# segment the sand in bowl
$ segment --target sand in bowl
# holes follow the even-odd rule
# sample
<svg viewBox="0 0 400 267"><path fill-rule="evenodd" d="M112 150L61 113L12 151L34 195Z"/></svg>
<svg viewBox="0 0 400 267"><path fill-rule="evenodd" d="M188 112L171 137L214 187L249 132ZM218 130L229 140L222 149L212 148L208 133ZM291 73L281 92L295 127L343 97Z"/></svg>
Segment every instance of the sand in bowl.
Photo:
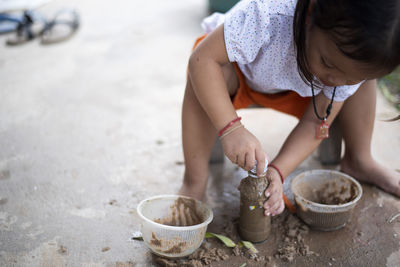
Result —
<svg viewBox="0 0 400 267"><path fill-rule="evenodd" d="M140 202L137 209L139 217L142 219L141 226L141 230L145 244L149 247L151 251L157 255L170 258L177 258L189 255L195 251L201 244L205 236L207 225L212 221L213 217L212 210L203 203L197 200L187 197L175 195L161 195L146 199Z"/></svg>
<svg viewBox="0 0 400 267"><path fill-rule="evenodd" d="M152 220L157 223L169 226L181 227L185 227L190 226L201 224L204 220L203 215L198 212L196 200L189 198L178 197L174 202L169 208L168 212L168 216ZM178 237L174 237L172 240L168 239L158 238L154 232L152 232L152 238L150 242L154 247L158 247L164 254L169 254L174 255L179 254L186 250L188 246L188 242L186 242L182 239ZM167 249L161 249L163 248L169 248Z"/></svg>
<svg viewBox="0 0 400 267"><path fill-rule="evenodd" d="M356 185L345 180L341 178L341 184L339 185L334 181L329 181L322 185L322 188L317 190L313 190L313 196L310 196L309 200L316 203L328 205L339 205L347 203L353 200L357 197L357 189Z"/></svg>
<svg viewBox="0 0 400 267"><path fill-rule="evenodd" d="M170 206L169 213L167 217L156 219L153 221L164 225L175 226L190 226L202 223L204 220L202 214L197 213L197 202L193 199L179 197L174 203L174 204Z"/></svg>
<svg viewBox="0 0 400 267"><path fill-rule="evenodd" d="M204 221L203 216L197 212L197 202L193 199L179 197L170 207L168 212L168 216L166 217L154 219L154 222L159 223L164 225L182 227L191 226L199 224ZM187 243L174 238L172 242L169 240L158 239L153 231L152 236L150 243L156 247L169 247L169 249L163 251L164 253L169 254L178 254L184 251L187 247Z"/></svg>
<svg viewBox="0 0 400 267"><path fill-rule="evenodd" d="M305 172L295 177L292 182L292 190L295 196L295 200L298 207L297 214L302 220L313 228L325 231L332 231L343 227L350 218L351 212L362 194L362 189L358 182L349 176L340 172L328 170L314 170Z"/></svg>

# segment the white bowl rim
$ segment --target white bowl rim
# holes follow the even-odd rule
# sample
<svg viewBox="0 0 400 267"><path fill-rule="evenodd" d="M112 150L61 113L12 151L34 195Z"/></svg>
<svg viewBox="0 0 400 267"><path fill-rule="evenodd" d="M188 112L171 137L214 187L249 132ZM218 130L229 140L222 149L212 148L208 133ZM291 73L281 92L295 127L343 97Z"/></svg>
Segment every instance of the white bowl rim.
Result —
<svg viewBox="0 0 400 267"><path fill-rule="evenodd" d="M213 212L211 208L209 206L202 202L194 198L189 197L181 195L178 195L166 194L164 195L158 195L151 197L145 199L140 202L137 207L137 212L140 218L148 223L149 223L160 228L173 230L180 231L190 230L194 230L207 226L213 219ZM166 198L170 199L171 198L177 199L179 197L188 199L192 199L204 206L205 208L209 210L210 214L208 218L203 222L202 223L190 226L171 226L158 223L155 222L151 220L144 216L142 212L142 208L145 202L150 201L155 199Z"/></svg>
<svg viewBox="0 0 400 267"><path fill-rule="evenodd" d="M307 203L307 202L315 206L315 207L324 208L339 208L343 209L356 203L357 203L362 196L363 195L363 191L361 186L359 182L352 177L342 172L334 170L320 169L312 169L314 170L310 170L304 171L295 176L291 181L290 187L295 197L301 198L300 199L300 200ZM316 172L335 173L344 177L352 181L357 187L359 191L359 193L356 198L349 202L342 204L334 205L330 205L313 202L313 201L306 199L293 190L293 185L295 180L300 178L298 178L298 177L306 175L313 172ZM325 211L329 213L329 210ZM324 211L319 211L320 213Z"/></svg>

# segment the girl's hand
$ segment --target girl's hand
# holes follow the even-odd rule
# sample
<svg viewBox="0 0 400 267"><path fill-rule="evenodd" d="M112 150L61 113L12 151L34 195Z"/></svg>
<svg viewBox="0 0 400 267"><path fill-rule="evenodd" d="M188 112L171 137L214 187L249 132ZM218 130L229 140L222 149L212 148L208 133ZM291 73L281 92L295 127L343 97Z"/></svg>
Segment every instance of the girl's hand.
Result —
<svg viewBox="0 0 400 267"><path fill-rule="evenodd" d="M262 148L261 144L255 136L243 127L234 131L228 135L222 138L221 142L225 153L228 158L235 164L247 171L251 170L255 165L257 160L257 175L261 175L263 173L265 165L265 159L266 155Z"/></svg>
<svg viewBox="0 0 400 267"><path fill-rule="evenodd" d="M268 168L267 173L267 179L268 179L270 183L268 187L265 191L265 194L268 199L267 200L264 204L265 212L263 213L267 216L274 216L279 214L283 212L285 205L283 199L283 186L280 177L279 173L273 168Z"/></svg>

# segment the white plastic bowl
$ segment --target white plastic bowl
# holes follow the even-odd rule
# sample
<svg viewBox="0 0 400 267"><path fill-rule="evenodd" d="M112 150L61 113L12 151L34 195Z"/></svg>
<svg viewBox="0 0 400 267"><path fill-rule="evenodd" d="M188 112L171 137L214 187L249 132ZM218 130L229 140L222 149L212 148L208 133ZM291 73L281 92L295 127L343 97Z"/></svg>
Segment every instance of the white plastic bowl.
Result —
<svg viewBox="0 0 400 267"><path fill-rule="evenodd" d="M169 214L170 208L178 198L183 198L189 199L191 198L177 195L159 195L144 200L140 202L137 208L137 211L141 219L141 230L144 242L149 248L155 254L170 258L174 258L186 256L194 252L201 244L204 238L208 224L213 220L213 212L209 207L196 199L196 212L203 218L203 222L199 224L191 226L171 226L158 223L153 221L162 218L166 218Z"/></svg>
<svg viewBox="0 0 400 267"><path fill-rule="evenodd" d="M332 170L312 170L299 173L291 182L291 189L294 195L295 201L297 208L297 215L307 224L316 229L326 231L331 231L339 229L345 226L350 217L352 211L362 196L362 188L358 181L344 173ZM338 195L342 195L352 200L344 203L331 205L318 203L316 192L322 189L326 190L333 196Z"/></svg>

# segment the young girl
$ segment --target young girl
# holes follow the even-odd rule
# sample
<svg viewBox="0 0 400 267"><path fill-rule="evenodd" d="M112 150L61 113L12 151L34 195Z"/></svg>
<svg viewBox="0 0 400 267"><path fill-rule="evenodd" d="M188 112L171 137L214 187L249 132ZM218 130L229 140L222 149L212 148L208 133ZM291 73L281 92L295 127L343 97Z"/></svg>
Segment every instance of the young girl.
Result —
<svg viewBox="0 0 400 267"><path fill-rule="evenodd" d="M326 130L336 117L340 121L346 148L341 164L341 170L361 181L374 184L396 196L400 196L400 174L380 165L371 157L371 141L375 114L376 88L376 78L391 72L400 62L400 0L388 0L384 4L374 0L298 0L242 0L226 14L215 14L205 19L203 25L207 34L199 38L189 61L187 82L182 111L182 132L185 167L184 181L179 193L201 199L206 189L210 152L217 134L221 140L224 152L231 161L246 170L250 170L257 162L257 173L262 174L266 155L257 138L242 125L235 110L254 104L272 108L298 117L299 121L284 143L278 154L273 160L267 173L271 183L266 192L268 199L264 204L265 215L277 215L285 209L282 197L282 179L288 175L308 156L315 150L326 135Z"/></svg>

